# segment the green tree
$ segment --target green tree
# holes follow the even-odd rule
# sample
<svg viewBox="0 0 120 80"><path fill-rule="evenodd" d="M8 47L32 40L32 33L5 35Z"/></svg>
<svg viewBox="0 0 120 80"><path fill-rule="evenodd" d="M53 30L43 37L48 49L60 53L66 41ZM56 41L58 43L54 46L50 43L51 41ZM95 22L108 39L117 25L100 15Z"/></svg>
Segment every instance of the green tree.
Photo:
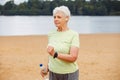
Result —
<svg viewBox="0 0 120 80"><path fill-rule="evenodd" d="M47 2L44 2L43 7L42 11L41 9L43 15L51 15L52 14L50 10L50 1L45 1Z"/></svg>
<svg viewBox="0 0 120 80"><path fill-rule="evenodd" d="M52 14L53 9L58 6L58 3L56 1L52 1L51 3L50 1L50 11Z"/></svg>
<svg viewBox="0 0 120 80"><path fill-rule="evenodd" d="M11 10L13 8L14 2L15 1L8 1L4 6L4 10Z"/></svg>
<svg viewBox="0 0 120 80"><path fill-rule="evenodd" d="M111 10L110 15L120 15L120 10L119 5L120 7L120 1L115 0L111 2Z"/></svg>
<svg viewBox="0 0 120 80"><path fill-rule="evenodd" d="M0 10L2 10L3 6L1 4L0 6Z"/></svg>
<svg viewBox="0 0 120 80"><path fill-rule="evenodd" d="M75 4L74 2L75 8L75 14L78 15L82 13L80 11L84 4L85 0L75 0Z"/></svg>
<svg viewBox="0 0 120 80"><path fill-rule="evenodd" d="M105 6L107 9L107 14L109 15L111 11L111 6L112 8L111 4L111 0L104 0L102 1Z"/></svg>
<svg viewBox="0 0 120 80"><path fill-rule="evenodd" d="M0 16L2 14L2 10L3 6L1 4L0 6Z"/></svg>
<svg viewBox="0 0 120 80"><path fill-rule="evenodd" d="M94 13L94 6L92 5L85 5L82 9L83 15L93 15Z"/></svg>
<svg viewBox="0 0 120 80"><path fill-rule="evenodd" d="M105 6L101 6L97 7L97 10L95 11L95 15L107 15L107 10Z"/></svg>
<svg viewBox="0 0 120 80"><path fill-rule="evenodd" d="M20 4L19 4L16 9L17 10L17 14L22 15L22 14L26 15L30 13L28 8L27 7L27 3L25 2Z"/></svg>
<svg viewBox="0 0 120 80"><path fill-rule="evenodd" d="M9 1L5 4L3 8L2 13L6 15L12 15L14 11L13 12L14 5L15 7L14 0L10 0L12 1Z"/></svg>

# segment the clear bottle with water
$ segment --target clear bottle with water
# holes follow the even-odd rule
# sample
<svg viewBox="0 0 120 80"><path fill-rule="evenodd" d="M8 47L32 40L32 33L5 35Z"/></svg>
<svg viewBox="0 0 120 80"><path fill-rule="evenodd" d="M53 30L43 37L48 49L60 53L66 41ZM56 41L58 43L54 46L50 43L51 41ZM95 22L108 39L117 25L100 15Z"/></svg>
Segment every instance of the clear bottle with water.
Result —
<svg viewBox="0 0 120 80"><path fill-rule="evenodd" d="M47 74L47 70L45 66L42 64L40 64L41 71L44 73L44 80L49 80L49 78Z"/></svg>

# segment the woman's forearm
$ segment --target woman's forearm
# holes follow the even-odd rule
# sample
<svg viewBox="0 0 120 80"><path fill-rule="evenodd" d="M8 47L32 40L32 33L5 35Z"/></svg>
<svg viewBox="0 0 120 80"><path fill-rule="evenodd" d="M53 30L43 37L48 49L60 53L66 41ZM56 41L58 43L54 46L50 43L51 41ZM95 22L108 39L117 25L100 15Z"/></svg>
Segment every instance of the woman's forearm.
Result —
<svg viewBox="0 0 120 80"><path fill-rule="evenodd" d="M72 62L76 61L77 57L77 56L70 55L68 54L64 54L58 53L58 57L57 58L68 62Z"/></svg>

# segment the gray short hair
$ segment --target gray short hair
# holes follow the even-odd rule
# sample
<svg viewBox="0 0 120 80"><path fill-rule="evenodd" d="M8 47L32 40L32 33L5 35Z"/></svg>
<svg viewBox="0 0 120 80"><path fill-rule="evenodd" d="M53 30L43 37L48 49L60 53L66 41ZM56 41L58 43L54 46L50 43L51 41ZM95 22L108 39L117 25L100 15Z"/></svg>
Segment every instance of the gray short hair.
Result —
<svg viewBox="0 0 120 80"><path fill-rule="evenodd" d="M69 16L69 18L71 14L69 8L66 6L58 6L60 7L56 7L53 11L53 15L55 15L58 11L62 11L65 15L65 16Z"/></svg>

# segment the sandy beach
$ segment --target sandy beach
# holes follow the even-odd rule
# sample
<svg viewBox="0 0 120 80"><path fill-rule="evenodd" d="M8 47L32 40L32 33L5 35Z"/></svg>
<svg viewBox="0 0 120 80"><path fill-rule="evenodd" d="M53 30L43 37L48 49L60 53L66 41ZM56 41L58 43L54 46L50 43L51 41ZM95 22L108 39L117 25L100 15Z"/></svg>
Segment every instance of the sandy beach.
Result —
<svg viewBox="0 0 120 80"><path fill-rule="evenodd" d="M1 36L0 39L0 80L42 80L42 78L40 75L40 71L39 64L41 63L46 64L48 59L48 53L46 52L47 40L47 36L45 35L35 35L33 36ZM80 76L79 80L120 80L120 34L80 34L80 46L79 55L77 60L79 67L80 71Z"/></svg>

